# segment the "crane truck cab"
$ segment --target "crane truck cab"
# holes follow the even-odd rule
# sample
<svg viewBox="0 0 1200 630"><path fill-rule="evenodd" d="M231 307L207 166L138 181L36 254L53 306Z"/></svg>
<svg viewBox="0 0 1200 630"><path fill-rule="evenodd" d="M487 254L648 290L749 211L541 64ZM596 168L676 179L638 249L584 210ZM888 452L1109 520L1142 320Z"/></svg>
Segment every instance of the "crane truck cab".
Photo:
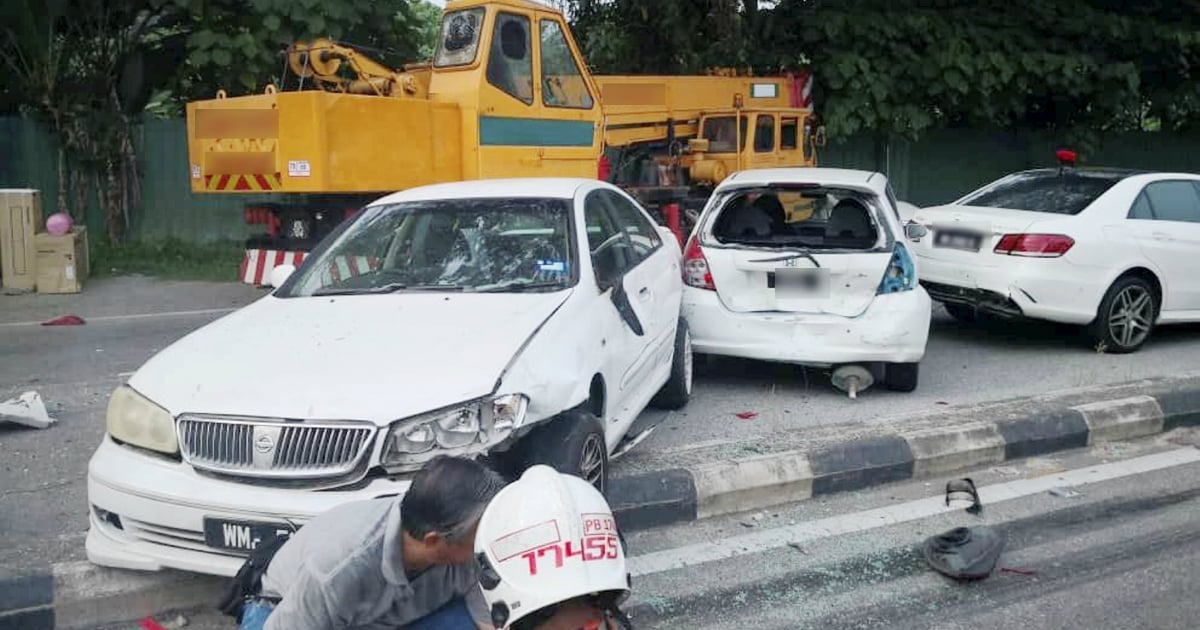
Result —
<svg viewBox="0 0 1200 630"><path fill-rule="evenodd" d="M295 263L349 215L380 195L428 184L487 178L532 177L587 177L604 179L627 190L661 220L663 207L682 204L697 208L728 173L753 166L815 166L818 137L811 108L802 104L794 77L696 76L593 76L561 11L529 0L450 0L445 7L434 58L394 70L345 43L322 39L295 42L289 49L287 74L258 94L218 97L186 105L191 188L197 194L258 196L245 212L247 223L266 225L267 233L250 241L242 280L265 285L273 264ZM741 150L722 148L718 134L722 120L742 119ZM250 249L276 252L250 265ZM712 129L707 148L703 144L701 126Z"/></svg>

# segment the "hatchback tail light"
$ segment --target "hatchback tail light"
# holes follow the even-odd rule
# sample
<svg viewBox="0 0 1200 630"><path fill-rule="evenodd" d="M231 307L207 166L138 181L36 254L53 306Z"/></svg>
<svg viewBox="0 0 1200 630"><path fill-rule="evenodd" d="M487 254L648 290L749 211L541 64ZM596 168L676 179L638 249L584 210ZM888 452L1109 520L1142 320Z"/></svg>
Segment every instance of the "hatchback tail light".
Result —
<svg viewBox="0 0 1200 630"><path fill-rule="evenodd" d="M1005 234L994 249L994 253L1015 256L1053 258L1062 256L1072 248L1075 242L1070 236L1058 234Z"/></svg>
<svg viewBox="0 0 1200 630"><path fill-rule="evenodd" d="M709 265L701 249L697 238L694 234L688 241L684 252L683 269L683 282L689 286L702 289L716 291Z"/></svg>

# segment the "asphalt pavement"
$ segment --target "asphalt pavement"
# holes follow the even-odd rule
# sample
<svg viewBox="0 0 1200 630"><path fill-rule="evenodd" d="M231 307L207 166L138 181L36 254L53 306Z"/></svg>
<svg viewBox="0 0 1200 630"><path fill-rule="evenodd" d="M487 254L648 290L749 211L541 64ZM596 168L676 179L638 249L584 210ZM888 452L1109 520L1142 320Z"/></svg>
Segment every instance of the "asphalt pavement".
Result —
<svg viewBox="0 0 1200 630"><path fill-rule="evenodd" d="M102 434L107 397L119 383L157 350L233 308L263 296L263 290L236 284L164 282L138 278L124 278L95 283L79 296L2 296L0 304L0 400L31 389L40 392L58 423L45 431L0 424L0 540L0 573L85 558L82 544L86 528L85 466ZM896 416L926 413L955 405L1047 393L1082 386L1194 371L1200 344L1200 327L1165 328L1138 354L1119 356L1099 354L1087 348L1069 329L1041 326L963 326L937 310L919 390L907 395L872 387L853 402L832 388L821 371L733 360L701 362L692 401L682 412L645 412L638 425L658 428L627 457L643 465L659 454L729 442L744 450L747 437L767 441L779 430L872 422ZM44 327L29 323L68 313L79 314L89 321L83 326ZM614 473L634 464L617 460ZM748 411L758 414L749 420L735 414Z"/></svg>
<svg viewBox="0 0 1200 630"><path fill-rule="evenodd" d="M752 627L764 630L910 628L1009 630L1013 628L1186 630L1194 627L1200 608L1195 588L1200 572L1200 430L1187 429L1149 439L1106 445L965 472L978 486L983 509L977 516L964 511L965 503L945 504L944 489L949 477L896 484L799 503L764 512L738 514L675 527L635 532L627 537L635 593L626 606L638 630L676 629L719 630ZM918 549L926 538L962 526L991 526L1004 537L1005 547L990 577L975 582L959 582L932 571ZM154 618L165 626L212 630L232 627L231 620L209 609L164 610ZM112 630L134 630L129 623L109 626Z"/></svg>

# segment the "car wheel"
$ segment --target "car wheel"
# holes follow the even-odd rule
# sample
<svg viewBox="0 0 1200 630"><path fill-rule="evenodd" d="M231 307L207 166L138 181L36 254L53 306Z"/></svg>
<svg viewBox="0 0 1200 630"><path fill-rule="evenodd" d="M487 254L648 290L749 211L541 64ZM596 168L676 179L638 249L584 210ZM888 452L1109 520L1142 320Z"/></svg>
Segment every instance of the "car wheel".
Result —
<svg viewBox="0 0 1200 630"><path fill-rule="evenodd" d="M694 368L694 356L691 344L690 331L685 320L680 318L677 328L670 377L651 401L653 407L664 409L678 409L684 407L690 398L693 384Z"/></svg>
<svg viewBox="0 0 1200 630"><path fill-rule="evenodd" d="M945 309L954 319L964 323L971 323L976 322L978 318L976 310L968 305L953 303L942 303Z"/></svg>
<svg viewBox="0 0 1200 630"><path fill-rule="evenodd" d="M606 442L601 421L592 414L581 410L564 413L533 431L523 439L522 454L522 470L536 464L545 464L561 472L578 476L589 482L603 494L608 490L609 463Z"/></svg>
<svg viewBox="0 0 1200 630"><path fill-rule="evenodd" d="M1089 328L1089 335L1101 351L1121 354L1134 352L1140 348L1150 336L1159 312L1159 299L1154 288L1147 280L1134 276L1127 276L1119 279L1111 286L1099 306L1097 316Z"/></svg>
<svg viewBox="0 0 1200 630"><path fill-rule="evenodd" d="M885 386L888 390L903 392L912 392L917 388L919 377L919 363L888 363L885 368Z"/></svg>

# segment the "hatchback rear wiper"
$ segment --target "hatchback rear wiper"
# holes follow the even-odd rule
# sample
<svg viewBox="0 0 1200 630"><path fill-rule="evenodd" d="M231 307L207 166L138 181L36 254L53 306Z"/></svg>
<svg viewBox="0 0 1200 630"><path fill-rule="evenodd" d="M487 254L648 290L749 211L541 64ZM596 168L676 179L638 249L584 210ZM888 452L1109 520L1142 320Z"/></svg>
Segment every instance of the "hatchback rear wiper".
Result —
<svg viewBox="0 0 1200 630"><path fill-rule="evenodd" d="M753 260L749 261L754 263L775 262L780 262L800 258L807 258L813 262L816 267L820 268L821 266L818 260L809 252L800 252L798 253L770 258Z"/></svg>

